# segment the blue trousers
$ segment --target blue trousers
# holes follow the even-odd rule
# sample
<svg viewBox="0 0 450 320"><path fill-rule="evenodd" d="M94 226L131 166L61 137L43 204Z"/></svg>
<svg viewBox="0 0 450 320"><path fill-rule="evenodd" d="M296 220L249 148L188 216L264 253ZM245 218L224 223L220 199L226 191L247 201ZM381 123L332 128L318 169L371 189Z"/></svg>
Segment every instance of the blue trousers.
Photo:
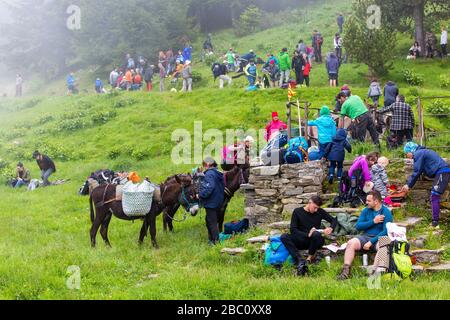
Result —
<svg viewBox="0 0 450 320"><path fill-rule="evenodd" d="M329 175L330 177L335 175L335 171L336 167L338 168L337 173L337 178L340 179L342 178L343 168L343 161L330 161Z"/></svg>

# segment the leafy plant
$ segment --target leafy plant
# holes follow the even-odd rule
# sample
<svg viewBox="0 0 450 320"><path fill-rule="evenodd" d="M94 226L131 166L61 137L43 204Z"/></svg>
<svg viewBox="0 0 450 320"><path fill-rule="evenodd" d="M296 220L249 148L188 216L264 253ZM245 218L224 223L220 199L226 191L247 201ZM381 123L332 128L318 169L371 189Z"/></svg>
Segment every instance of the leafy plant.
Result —
<svg viewBox="0 0 450 320"><path fill-rule="evenodd" d="M439 118L440 119L445 118L445 119L449 118L450 114L450 106L444 103L444 101L440 100L434 100L427 108L428 112L435 117Z"/></svg>
<svg viewBox="0 0 450 320"><path fill-rule="evenodd" d="M442 88L450 88L450 76L448 75L442 74L444 75L440 75L440 84Z"/></svg>
<svg viewBox="0 0 450 320"><path fill-rule="evenodd" d="M145 149L137 149L139 148L135 149L131 152L131 155L135 160L140 161L147 159L150 155L150 154L149 150Z"/></svg>
<svg viewBox="0 0 450 320"><path fill-rule="evenodd" d="M117 116L117 112L115 111L99 111L91 116L91 119L94 125L101 125L106 123Z"/></svg>
<svg viewBox="0 0 450 320"><path fill-rule="evenodd" d="M419 86L423 84L424 82L424 78L422 74L418 74L413 70L409 69L405 69L403 72L403 77L404 79L409 85L414 86Z"/></svg>
<svg viewBox="0 0 450 320"><path fill-rule="evenodd" d="M121 152L122 150L120 148L116 147L114 148L108 152L108 158L113 160L118 158L119 156L120 158Z"/></svg>

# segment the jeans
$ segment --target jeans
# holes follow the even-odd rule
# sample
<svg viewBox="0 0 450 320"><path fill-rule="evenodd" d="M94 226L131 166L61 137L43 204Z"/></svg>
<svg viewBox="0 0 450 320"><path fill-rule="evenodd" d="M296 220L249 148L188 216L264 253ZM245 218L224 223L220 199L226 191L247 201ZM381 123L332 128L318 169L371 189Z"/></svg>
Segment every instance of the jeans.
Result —
<svg viewBox="0 0 450 320"><path fill-rule="evenodd" d="M295 71L296 77L296 81L298 85L299 85L303 84L304 80L303 70L297 70Z"/></svg>
<svg viewBox="0 0 450 320"><path fill-rule="evenodd" d="M192 92L192 85L193 81L192 78L186 78L188 79L183 79L183 87L182 91L185 92L187 91Z"/></svg>
<svg viewBox="0 0 450 320"><path fill-rule="evenodd" d="M338 169L337 172L337 177L339 181L342 177L343 169L343 161L330 161L329 176L330 177L334 177L335 173L336 165Z"/></svg>
<svg viewBox="0 0 450 320"><path fill-rule="evenodd" d="M300 262L300 258L298 250L308 250L308 254L312 256L317 252L317 250L321 249L325 242L323 236L319 232L315 232L310 238L306 235L298 234L300 233L292 234L283 234L281 237L281 241L285 246L288 251L293 258L295 263L297 264Z"/></svg>
<svg viewBox="0 0 450 320"><path fill-rule="evenodd" d="M447 44L441 44L442 52L442 57L446 57L448 53L447 52Z"/></svg>
<svg viewBox="0 0 450 320"><path fill-rule="evenodd" d="M14 188L18 189L19 188L26 185L26 182L22 180L18 180L15 185Z"/></svg>
<svg viewBox="0 0 450 320"><path fill-rule="evenodd" d="M224 83L225 81L228 82L229 87L232 83L232 78L226 75L220 75L219 78L219 87L221 90L224 86Z"/></svg>
<svg viewBox="0 0 450 320"><path fill-rule="evenodd" d="M249 82L249 86L254 86L255 84L256 77L251 75L250 75L248 76L247 77L247 78Z"/></svg>
<svg viewBox="0 0 450 320"><path fill-rule="evenodd" d="M160 78L160 92L164 92L165 89L164 80L165 82L164 78Z"/></svg>
<svg viewBox="0 0 450 320"><path fill-rule="evenodd" d="M281 71L280 82L280 86L279 84L280 88L283 84L284 83L289 81L290 75L290 69L283 71Z"/></svg>
<svg viewBox="0 0 450 320"><path fill-rule="evenodd" d="M50 183L48 179L55 171L51 168L47 170L41 170L41 177L44 183L44 186L46 186L50 185Z"/></svg>
<svg viewBox="0 0 450 320"><path fill-rule="evenodd" d="M326 148L327 148L330 143L324 143L326 144L319 143L319 151L321 158L324 156Z"/></svg>
<svg viewBox="0 0 450 320"><path fill-rule="evenodd" d="M219 241L219 234L218 219L219 209L216 209L206 208L206 224L208 232L208 238L210 242L215 243Z"/></svg>

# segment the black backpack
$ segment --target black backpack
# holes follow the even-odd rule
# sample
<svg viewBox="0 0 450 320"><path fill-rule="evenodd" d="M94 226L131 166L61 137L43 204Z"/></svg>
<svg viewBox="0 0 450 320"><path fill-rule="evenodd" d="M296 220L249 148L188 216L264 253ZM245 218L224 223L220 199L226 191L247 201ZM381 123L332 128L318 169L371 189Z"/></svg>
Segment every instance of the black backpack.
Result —
<svg viewBox="0 0 450 320"><path fill-rule="evenodd" d="M219 63L215 63L214 65L213 63L212 70L213 74L215 78L215 79L219 77L220 75L220 71L221 67Z"/></svg>

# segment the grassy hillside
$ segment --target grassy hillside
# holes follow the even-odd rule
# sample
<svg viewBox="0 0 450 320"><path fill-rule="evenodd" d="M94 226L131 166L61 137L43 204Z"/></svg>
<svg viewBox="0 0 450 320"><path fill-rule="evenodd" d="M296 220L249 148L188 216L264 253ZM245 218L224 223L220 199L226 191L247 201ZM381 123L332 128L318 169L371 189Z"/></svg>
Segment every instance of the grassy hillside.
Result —
<svg viewBox="0 0 450 320"><path fill-rule="evenodd" d="M11 299L450 299L449 274L423 275L413 281L406 281L399 284L383 283L383 289L375 291L367 288L365 273L357 270L354 278L344 283L334 281L342 262L333 262L329 270L325 263L313 268L311 275L303 279L296 278L289 268L280 273L263 265L262 259L254 249L240 257L221 256L220 249L224 246L231 247L244 246L248 237L262 234L260 230L252 230L249 235L239 236L224 245L209 248L203 212L197 218L189 217L185 223L175 223L175 234L164 234L159 217L157 237L161 250L151 249L148 239L143 247L138 247L137 240L141 225L113 219L110 229L111 250L104 247L98 235L98 249L90 249L89 233L90 225L88 199L77 195L77 190L91 172L100 168L134 170L158 183L174 173L186 172L199 163L176 165L171 161L171 153L176 143L170 138L175 129L185 129L193 135L194 121L202 121L203 132L209 129L258 129L264 127L272 111L277 111L285 118L286 91L276 89L250 93L244 92L245 80L241 79L230 89L218 90L212 80L208 66L199 62L193 65L204 77L192 94L170 93L124 93L98 96L84 93L78 96L66 97L63 80L48 84L34 96L23 99L0 99L0 170L2 181L8 173L13 173L15 164L21 159L34 178L40 174L30 154L37 148L55 158L58 171L51 179L71 179L67 184L29 192L13 190L1 185L0 219L0 298ZM220 48L232 46L242 52L252 47L261 55L268 50L259 48L258 44L271 45L274 50L286 46L293 46L302 36L305 40L313 28L321 29L329 42L334 31L335 12L348 12L347 1L338 0L331 4L320 3L307 9L306 21L299 19L298 23L276 27L256 35L237 39L228 31L218 34L215 41ZM438 75L448 72L448 62L408 62L400 60L390 77L400 83L402 92L409 96L415 91L402 81L401 69L411 67L424 74L426 81L420 92L427 96L449 94L439 84ZM312 76L312 87L298 90L301 100L309 100L314 108L334 104L335 90L326 87L326 74L323 66L315 66ZM366 67L348 64L342 68L341 80L350 84L354 93L363 97L367 92ZM67 268L72 265L81 267L81 291L71 291L66 288ZM243 217L243 196L239 193L230 204L226 221ZM98 75L92 69L81 73L81 88L92 91L91 82ZM427 117L426 125L437 131L448 130L449 122ZM423 214L429 219L429 210L410 207L396 219L412 214ZM434 241L436 247L449 242L448 226L444 225L445 236ZM371 145L356 145L353 156L371 150ZM390 157L401 157L401 151L388 152ZM418 231L426 230L427 220ZM320 22L316 25L310 21L311 17ZM444 258L450 258L448 249Z"/></svg>

